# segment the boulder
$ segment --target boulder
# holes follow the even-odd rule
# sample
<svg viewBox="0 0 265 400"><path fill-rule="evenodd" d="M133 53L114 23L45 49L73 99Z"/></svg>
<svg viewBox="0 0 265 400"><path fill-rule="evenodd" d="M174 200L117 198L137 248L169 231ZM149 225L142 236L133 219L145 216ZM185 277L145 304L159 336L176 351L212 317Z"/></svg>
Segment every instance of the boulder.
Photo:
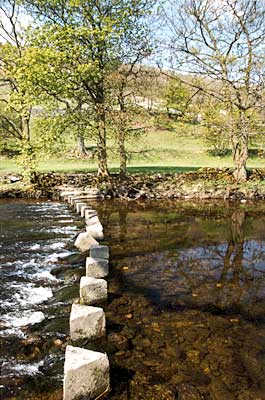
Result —
<svg viewBox="0 0 265 400"><path fill-rule="evenodd" d="M95 259L87 256L86 261L86 277L103 278L109 275L109 264L108 260L104 259Z"/></svg>
<svg viewBox="0 0 265 400"><path fill-rule="evenodd" d="M96 244L94 244L90 246L90 257L94 258L105 259L109 259L109 250L108 246Z"/></svg>
<svg viewBox="0 0 265 400"><path fill-rule="evenodd" d="M110 382L109 373L109 361L107 355L105 354L76 347L70 346L68 345L66 348L64 370L63 400L85 399L90 400L94 399L109 389Z"/></svg>
<svg viewBox="0 0 265 400"><path fill-rule="evenodd" d="M91 247L92 246L98 245L98 242L87 232L81 232L76 239L74 245L76 247L82 252L88 251Z"/></svg>
<svg viewBox="0 0 265 400"><path fill-rule="evenodd" d="M103 279L98 279L90 277L88 277L82 276L80 282L80 295L81 301L82 303L87 305L94 304L97 302L99 302L107 299L107 282Z"/></svg>
<svg viewBox="0 0 265 400"><path fill-rule="evenodd" d="M104 239L103 228L101 224L99 223L100 224L90 225L86 227L86 231L95 239L98 240L102 240Z"/></svg>
<svg viewBox="0 0 265 400"><path fill-rule="evenodd" d="M106 332L105 314L102 308L95 307L84 305L77 304L73 304L72 307L70 317L70 335L72 340L87 339L93 339L104 336Z"/></svg>

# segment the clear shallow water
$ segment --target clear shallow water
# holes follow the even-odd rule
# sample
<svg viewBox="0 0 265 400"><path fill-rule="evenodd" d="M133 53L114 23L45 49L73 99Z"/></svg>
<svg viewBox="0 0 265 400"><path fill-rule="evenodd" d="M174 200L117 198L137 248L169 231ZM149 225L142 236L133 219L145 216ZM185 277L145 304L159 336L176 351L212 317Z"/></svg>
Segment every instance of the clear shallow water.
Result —
<svg viewBox="0 0 265 400"><path fill-rule="evenodd" d="M211 400L265 400L265 205L232 205L227 203L139 202L124 203L107 201L94 204L104 225L105 236L111 250L111 273L109 279L109 300L104 306L107 318L107 339L97 343L78 343L84 347L108 352L111 363L111 376L112 390L107 399L114 400L169 400L173 399L190 400L204 399ZM26 303L22 311L30 311L35 319L45 316L43 322L27 327L16 326L28 339L8 336L1 339L5 341L4 357L10 361L4 368L4 383L12 384L13 398L47 400L62 399L62 379L64 346L69 340L68 336L69 305L74 297L78 296L78 279L85 271L73 258L69 258L64 274L52 275L53 279L43 280L43 274L49 277L51 264L57 266L53 253L65 253L64 245L75 232L78 220L69 223L64 220L74 218L66 206L46 204L49 219L43 218L39 231L44 237L42 242L26 229L14 240L30 248L31 257L22 260L18 247L19 256L8 251L4 257L9 273L9 285L23 284L23 292L17 291L20 303L27 302L27 290L33 290L34 305L29 307ZM19 276L21 265L13 270L12 262L25 261L22 268L23 276ZM48 296L51 289L53 296L38 304L38 293L43 298ZM26 226L32 229L30 221L31 212L25 215ZM59 338L63 343L58 347L54 341ZM71 227L67 234L64 230L66 225ZM36 287L44 289L34 293ZM40 259L43 268L37 267ZM27 272L32 278L24 278Z"/></svg>
<svg viewBox="0 0 265 400"><path fill-rule="evenodd" d="M226 203L154 202L112 206L112 212L108 212L108 205L102 206L102 218L106 225L105 233L111 244L112 270L109 286L112 297L107 312L109 331L108 345L113 345L113 352L109 351L112 368L112 392L109 398L113 400L129 399L168 400L174 399L241 400L265 400L265 206L261 204L249 205L234 205Z"/></svg>

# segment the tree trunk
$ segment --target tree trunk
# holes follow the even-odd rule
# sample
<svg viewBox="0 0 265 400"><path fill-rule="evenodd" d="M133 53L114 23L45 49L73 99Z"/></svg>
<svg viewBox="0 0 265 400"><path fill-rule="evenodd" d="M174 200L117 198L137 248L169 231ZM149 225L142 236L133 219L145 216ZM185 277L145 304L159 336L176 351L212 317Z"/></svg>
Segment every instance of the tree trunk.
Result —
<svg viewBox="0 0 265 400"><path fill-rule="evenodd" d="M237 130L232 134L232 142L233 158L235 167L234 174L233 172L234 177L237 182L242 182L247 180L247 174L246 165L248 157L248 124L244 115L241 115Z"/></svg>
<svg viewBox="0 0 265 400"><path fill-rule="evenodd" d="M119 147L120 165L120 169L119 174L121 178L125 178L126 176L126 170L127 158L125 144L125 127L120 126L119 129L119 135L118 139L119 143Z"/></svg>
<svg viewBox="0 0 265 400"><path fill-rule="evenodd" d="M29 126L30 117L22 117L21 121L22 127L22 133L24 140L25 140L29 142L30 142L30 124Z"/></svg>
<svg viewBox="0 0 265 400"><path fill-rule="evenodd" d="M104 105L102 104L98 104L97 107L96 111L97 115L97 130L98 136L97 140L98 160L98 176L105 177L109 176L109 174L107 162L107 158L106 137L106 119Z"/></svg>
<svg viewBox="0 0 265 400"><path fill-rule="evenodd" d="M86 152L84 136L82 134L78 134L77 141L77 148L76 152L78 157L83 158L87 156L87 152Z"/></svg>

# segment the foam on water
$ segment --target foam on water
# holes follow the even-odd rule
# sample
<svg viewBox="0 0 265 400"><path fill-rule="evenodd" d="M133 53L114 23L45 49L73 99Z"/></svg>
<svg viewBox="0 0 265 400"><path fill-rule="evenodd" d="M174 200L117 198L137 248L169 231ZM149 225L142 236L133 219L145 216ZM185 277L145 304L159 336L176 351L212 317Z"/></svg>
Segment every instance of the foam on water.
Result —
<svg viewBox="0 0 265 400"><path fill-rule="evenodd" d="M19 338L24 339L26 338L26 336L22 330L16 327L12 328L5 329L0 331L0 337L15 336Z"/></svg>
<svg viewBox="0 0 265 400"><path fill-rule="evenodd" d="M59 280L47 270L43 270L45 271L38 272L33 275L32 274L32 278L40 281L57 282L59 282Z"/></svg>
<svg viewBox="0 0 265 400"><path fill-rule="evenodd" d="M59 253L54 253L50 255L49 255L46 257L44 262L47 263L52 263L57 262L59 258L62 258L67 256L71 254L71 252L67 250L65 250Z"/></svg>
<svg viewBox="0 0 265 400"><path fill-rule="evenodd" d="M61 249L65 247L65 242L58 242L54 243L50 245L45 246L45 250L50 250L48 249L55 250Z"/></svg>
<svg viewBox="0 0 265 400"><path fill-rule="evenodd" d="M33 376L38 374L42 374L42 372L38 369L43 365L43 361L42 361L35 363L30 364L22 363L17 363L14 361L8 361L2 363L2 365L1 370L3 378L5 376L14 376L12 377L19 376Z"/></svg>
<svg viewBox="0 0 265 400"><path fill-rule="evenodd" d="M36 250L40 249L41 245L36 243L37 244L32 245L30 248L30 250Z"/></svg>
<svg viewBox="0 0 265 400"><path fill-rule="evenodd" d="M6 324L6 328L21 327L31 325L42 322L45 318L44 312L38 311L33 312L29 310L26 311L18 313L10 313L4 316L3 319Z"/></svg>
<svg viewBox="0 0 265 400"><path fill-rule="evenodd" d="M78 227L69 225L70 226L58 227L44 228L39 231L43 232L51 233L66 234L70 234L78 230Z"/></svg>
<svg viewBox="0 0 265 400"><path fill-rule="evenodd" d="M51 288L47 287L34 287L33 284L29 284L25 285L26 284L22 285L13 285L13 287L15 287L17 292L16 292L13 297L17 300L15 301L21 305L19 306L25 307L30 305L39 304L47 300L53 296L53 294Z"/></svg>

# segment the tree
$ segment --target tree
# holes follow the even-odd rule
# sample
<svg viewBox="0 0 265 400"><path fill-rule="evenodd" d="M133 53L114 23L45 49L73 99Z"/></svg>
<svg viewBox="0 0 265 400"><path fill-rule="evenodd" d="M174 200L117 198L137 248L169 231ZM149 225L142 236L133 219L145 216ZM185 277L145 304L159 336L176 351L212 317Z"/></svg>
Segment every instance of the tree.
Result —
<svg viewBox="0 0 265 400"><path fill-rule="evenodd" d="M35 45L38 49L42 49L37 59L42 65L43 74L39 77L35 76L35 85L65 100L76 102L76 94L81 92L85 104L94 111L89 115L93 120L93 125L97 134L98 174L102 176L108 176L106 137L108 125L108 107L110 91L108 84L108 79L112 72L118 68L123 61L121 56L128 33L132 36L142 30L145 23L143 18L150 3L146 0L140 0L128 2L124 0L71 0L54 1L34 0L25 2L27 9L42 19L42 24L38 30L34 32L36 38ZM55 87L51 87L53 76L56 80ZM38 70L38 62L35 66Z"/></svg>
<svg viewBox="0 0 265 400"><path fill-rule="evenodd" d="M35 149L31 142L30 122L32 111L33 100L29 95L19 73L23 60L26 44L24 40L23 29L19 21L19 16L22 11L16 0L2 0L0 7L1 18L0 21L0 35L2 43L0 41L0 89L1 87L0 101L1 105L0 110L0 123L1 135L5 137L13 138L18 145L20 154L19 160L23 167L23 173L29 178L35 167Z"/></svg>
<svg viewBox="0 0 265 400"><path fill-rule="evenodd" d="M166 105L168 115L171 116L172 114L177 116L182 117L186 114L187 110L192 98L191 94L188 89L187 85L182 82L177 76L173 79L169 79L165 95Z"/></svg>
<svg viewBox="0 0 265 400"><path fill-rule="evenodd" d="M246 165L248 157L248 146L250 131L250 119L257 109L261 107L261 101L265 86L264 63L265 19L265 3L254 0L221 0L217 1L205 0L196 0L180 1L172 0L169 6L164 7L163 15L168 25L171 67L181 72L204 78L205 85L192 85L218 100L233 118L230 131L233 156L235 167L234 176L237 181L243 181L247 179Z"/></svg>
<svg viewBox="0 0 265 400"><path fill-rule="evenodd" d="M121 178L125 178L127 171L127 162L128 154L126 148L126 140L130 139L134 139L142 133L145 129L143 118L143 109L135 103L135 98L140 92L139 83L137 80L141 74L141 67L135 63L128 65L122 65L112 76L112 85L113 105L111 113L112 129L114 132L118 143L120 163L120 169L119 174ZM142 121L138 122L138 117Z"/></svg>

